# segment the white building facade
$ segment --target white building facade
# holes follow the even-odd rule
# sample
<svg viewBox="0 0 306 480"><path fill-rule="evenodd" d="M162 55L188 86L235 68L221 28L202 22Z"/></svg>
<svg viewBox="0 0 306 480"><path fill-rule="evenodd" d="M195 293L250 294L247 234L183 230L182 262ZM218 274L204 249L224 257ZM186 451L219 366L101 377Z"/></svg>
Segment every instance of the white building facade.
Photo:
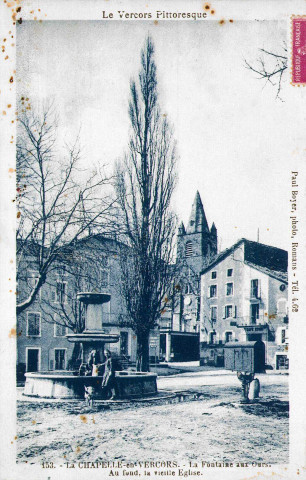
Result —
<svg viewBox="0 0 306 480"><path fill-rule="evenodd" d="M201 303L200 326L200 364L205 365L224 366L224 347L228 341L247 341L262 340L265 344L266 363L267 368L280 369L287 369L289 364L288 343L288 291L287 268L287 251L243 239L230 248L220 253L201 273Z"/></svg>

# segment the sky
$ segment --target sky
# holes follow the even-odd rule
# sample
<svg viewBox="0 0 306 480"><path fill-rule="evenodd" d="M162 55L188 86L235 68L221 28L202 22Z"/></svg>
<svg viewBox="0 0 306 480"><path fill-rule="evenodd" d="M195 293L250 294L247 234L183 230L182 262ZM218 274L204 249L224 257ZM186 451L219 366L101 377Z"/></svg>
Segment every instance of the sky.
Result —
<svg viewBox="0 0 306 480"><path fill-rule="evenodd" d="M98 164L112 165L125 152L129 135L128 103L130 79L136 77L140 68L140 52L148 33L154 40L160 105L172 125L179 157L178 182L173 204L179 219L187 223L196 190L200 192L209 226L214 222L218 230L219 249L227 248L241 237L256 241L259 228L259 240L264 243L287 249L289 234L289 188L296 147L302 143L304 119L302 109L298 109L298 97L293 97L288 81L284 85L281 94L284 101L275 100L276 90L257 79L255 75L244 67L244 59L255 62L259 55L258 48L264 48L281 53L283 43L286 39L286 24L275 21L237 21L220 25L218 21L180 22L143 22L65 21L39 22L25 21L17 28L17 96L26 95L32 104L41 104L51 98L59 112L59 136L62 141L73 140L80 130L84 164L90 168Z"/></svg>

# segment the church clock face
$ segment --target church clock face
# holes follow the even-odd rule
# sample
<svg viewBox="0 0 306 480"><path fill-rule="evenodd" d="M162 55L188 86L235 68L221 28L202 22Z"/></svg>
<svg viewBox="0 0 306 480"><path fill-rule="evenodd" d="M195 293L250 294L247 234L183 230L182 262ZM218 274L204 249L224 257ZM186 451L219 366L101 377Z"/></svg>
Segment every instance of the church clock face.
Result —
<svg viewBox="0 0 306 480"><path fill-rule="evenodd" d="M184 304L185 306L189 306L191 304L191 300L192 301L190 296L186 296L184 299Z"/></svg>

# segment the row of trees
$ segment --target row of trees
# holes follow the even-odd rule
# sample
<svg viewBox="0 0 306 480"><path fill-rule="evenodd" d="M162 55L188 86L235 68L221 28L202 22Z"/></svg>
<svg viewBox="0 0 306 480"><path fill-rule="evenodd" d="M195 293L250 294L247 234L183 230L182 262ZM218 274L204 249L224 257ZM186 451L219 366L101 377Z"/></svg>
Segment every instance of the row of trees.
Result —
<svg viewBox="0 0 306 480"><path fill-rule="evenodd" d="M57 123L54 108L50 105L35 113L26 107L22 98L19 110L19 124L17 146L17 278L20 290L26 292L25 297L20 296L17 306L17 314L22 313L35 301L43 285L49 282L53 271L60 265L65 265L67 272L75 278L76 289L81 289L84 284L92 286L97 277L96 272L100 255L76 258L75 247L84 237L91 237L99 233L116 235L124 251L120 252L122 275L121 289L130 323L137 336L137 368L146 372L149 368L149 334L159 318L165 295L174 281L173 254L176 219L171 207L171 200L176 181L176 151L171 129L159 106L154 46L149 37L141 54L141 67L137 80L131 81L129 106L130 136L127 151L110 176L104 168L90 172L81 169L81 152L79 138L71 145L66 145L64 150L57 145ZM59 302L57 321L76 331L82 331L84 326L79 306L72 298L67 311L67 302ZM28 269L36 273L29 278ZM21 288L27 282L27 289Z"/></svg>

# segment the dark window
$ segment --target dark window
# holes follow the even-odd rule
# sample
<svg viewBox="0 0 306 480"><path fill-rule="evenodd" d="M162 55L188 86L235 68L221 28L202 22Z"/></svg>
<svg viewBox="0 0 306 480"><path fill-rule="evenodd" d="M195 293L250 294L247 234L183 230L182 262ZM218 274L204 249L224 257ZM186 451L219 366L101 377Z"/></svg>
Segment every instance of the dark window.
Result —
<svg viewBox="0 0 306 480"><path fill-rule="evenodd" d="M281 342L282 344L286 343L286 329L282 329L281 332Z"/></svg>
<svg viewBox="0 0 306 480"><path fill-rule="evenodd" d="M289 367L289 360L286 355L277 355L276 358L276 369L288 369Z"/></svg>
<svg viewBox="0 0 306 480"><path fill-rule="evenodd" d="M230 277L231 277L233 273L233 269L228 269L227 272L227 276Z"/></svg>
<svg viewBox="0 0 306 480"><path fill-rule="evenodd" d="M40 336L40 314L38 313L28 313L27 316L27 335L30 336Z"/></svg>
<svg viewBox="0 0 306 480"><path fill-rule="evenodd" d="M212 308L211 306L211 319L212 321L216 321L217 319L217 306L213 306Z"/></svg>
<svg viewBox="0 0 306 480"><path fill-rule="evenodd" d="M193 246L191 241L187 241L189 242L186 242L185 247L185 256L188 257L192 256L193 254Z"/></svg>
<svg viewBox="0 0 306 480"><path fill-rule="evenodd" d="M232 332L225 332L225 342L228 343L226 342L231 342L233 338L233 336Z"/></svg>
<svg viewBox="0 0 306 480"><path fill-rule="evenodd" d="M56 302L61 303L66 303L67 293L67 282L57 281L56 288Z"/></svg>
<svg viewBox="0 0 306 480"><path fill-rule="evenodd" d="M259 304L252 304L251 307L251 323L255 324L257 319L259 319Z"/></svg>
<svg viewBox="0 0 306 480"><path fill-rule="evenodd" d="M217 277L217 272L215 271L214 270L211 274L211 278L214 279L218 278Z"/></svg>
<svg viewBox="0 0 306 480"><path fill-rule="evenodd" d="M64 349L55 349L55 370L64 370L65 368L66 350Z"/></svg>
<svg viewBox="0 0 306 480"><path fill-rule="evenodd" d="M232 318L233 316L233 306L231 305L226 305L225 308L225 318Z"/></svg>
<svg viewBox="0 0 306 480"><path fill-rule="evenodd" d="M67 327L63 325L55 324L54 327L54 334L56 337L65 336L66 334Z"/></svg>
<svg viewBox="0 0 306 480"><path fill-rule="evenodd" d="M251 280L251 298L259 298L259 283L258 279L255 279Z"/></svg>
<svg viewBox="0 0 306 480"><path fill-rule="evenodd" d="M233 283L227 283L226 286L226 295L229 296L233 295Z"/></svg>
<svg viewBox="0 0 306 480"><path fill-rule="evenodd" d="M211 285L209 288L209 297L212 298L217 296L217 285Z"/></svg>
<svg viewBox="0 0 306 480"><path fill-rule="evenodd" d="M209 335L209 343L212 344L216 343L216 334L215 332L211 332Z"/></svg>

